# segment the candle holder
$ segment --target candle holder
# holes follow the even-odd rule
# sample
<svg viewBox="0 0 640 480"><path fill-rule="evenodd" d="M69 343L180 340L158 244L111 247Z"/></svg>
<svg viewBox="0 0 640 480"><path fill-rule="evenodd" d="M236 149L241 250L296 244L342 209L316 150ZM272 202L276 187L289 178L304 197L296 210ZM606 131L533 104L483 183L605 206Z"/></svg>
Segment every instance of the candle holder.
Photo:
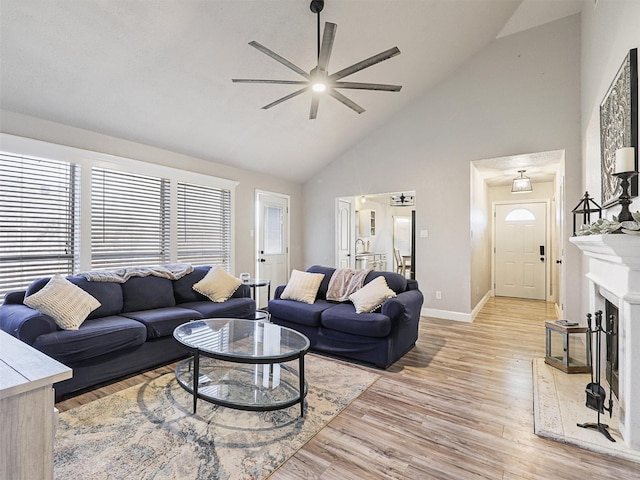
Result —
<svg viewBox="0 0 640 480"><path fill-rule="evenodd" d="M613 175L617 177L621 180L622 193L619 198L619 202L621 205L621 211L618 217L618 222L628 221L632 221L633 218L629 209L629 205L631 204L631 199L629 193L630 179L638 173L634 171L630 171L628 172L624 172L614 173Z"/></svg>

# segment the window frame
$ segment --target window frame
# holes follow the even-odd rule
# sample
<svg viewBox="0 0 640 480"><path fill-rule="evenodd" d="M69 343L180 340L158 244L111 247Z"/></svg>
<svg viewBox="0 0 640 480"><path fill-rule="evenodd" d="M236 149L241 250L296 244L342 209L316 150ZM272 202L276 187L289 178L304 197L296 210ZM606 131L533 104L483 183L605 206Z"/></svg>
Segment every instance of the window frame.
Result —
<svg viewBox="0 0 640 480"><path fill-rule="evenodd" d="M92 151L8 134L0 133L0 153L15 156L22 156L36 159L61 161L75 164L80 166L79 185L79 200L76 207L79 230L75 232L77 243L75 271L70 273L75 273L91 270L91 178L93 166L141 175L158 176L169 180L170 213L169 218L169 262L175 262L177 257L176 239L177 231L177 183L182 182L230 190L230 258L229 269L233 271L235 263L235 189L239 182L236 181L150 162Z"/></svg>

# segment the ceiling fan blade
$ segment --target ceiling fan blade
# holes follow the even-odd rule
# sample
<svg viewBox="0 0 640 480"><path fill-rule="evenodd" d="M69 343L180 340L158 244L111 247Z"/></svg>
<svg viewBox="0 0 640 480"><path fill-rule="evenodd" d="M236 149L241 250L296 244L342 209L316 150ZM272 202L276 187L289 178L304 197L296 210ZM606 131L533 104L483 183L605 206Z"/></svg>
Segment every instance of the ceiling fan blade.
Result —
<svg viewBox="0 0 640 480"><path fill-rule="evenodd" d="M255 41L252 41L248 44L269 56L280 63L297 73L308 79L311 78L309 74L289 61L266 47Z"/></svg>
<svg viewBox="0 0 640 480"><path fill-rule="evenodd" d="M332 87L337 88L354 89L375 90L396 92L401 90L402 86L397 85L379 84L368 83L348 82L336 82L332 84Z"/></svg>
<svg viewBox="0 0 640 480"><path fill-rule="evenodd" d="M368 58L329 76L329 80L333 81L338 80L344 77L352 74L395 56L401 53L397 46Z"/></svg>
<svg viewBox="0 0 640 480"><path fill-rule="evenodd" d="M313 95L311 105L309 119L316 119L319 103L319 96L315 95Z"/></svg>
<svg viewBox="0 0 640 480"><path fill-rule="evenodd" d="M271 103L262 107L262 109L268 109L296 96L297 96L307 91L307 87L304 88L294 92Z"/></svg>
<svg viewBox="0 0 640 480"><path fill-rule="evenodd" d="M338 92L333 89L329 89L329 94L336 99L353 110L359 114L363 113L366 110L342 94Z"/></svg>
<svg viewBox="0 0 640 480"><path fill-rule="evenodd" d="M274 84L297 85L305 85L309 83L308 81L304 80L300 81L288 80L280 80L258 79L232 79L232 82L237 83L251 83L270 84Z"/></svg>
<svg viewBox="0 0 640 480"><path fill-rule="evenodd" d="M325 22L325 26L320 50L319 55L317 69L323 71L327 72L328 65L332 50L336 32L337 26L335 23Z"/></svg>

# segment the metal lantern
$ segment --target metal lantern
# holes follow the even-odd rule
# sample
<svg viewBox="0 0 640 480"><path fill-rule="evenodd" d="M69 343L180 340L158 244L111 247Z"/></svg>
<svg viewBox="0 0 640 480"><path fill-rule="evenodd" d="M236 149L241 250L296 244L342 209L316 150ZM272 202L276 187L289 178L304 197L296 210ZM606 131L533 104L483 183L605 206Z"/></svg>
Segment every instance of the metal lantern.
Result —
<svg viewBox="0 0 640 480"><path fill-rule="evenodd" d="M601 218L602 214L602 209L594 200L590 198L588 192L585 192L584 196L576 207L572 210L573 214L573 236L576 236L579 226L584 225L589 225L591 222L591 213L598 213L598 218ZM579 219L581 223L578 224ZM580 219L580 215L583 217Z"/></svg>

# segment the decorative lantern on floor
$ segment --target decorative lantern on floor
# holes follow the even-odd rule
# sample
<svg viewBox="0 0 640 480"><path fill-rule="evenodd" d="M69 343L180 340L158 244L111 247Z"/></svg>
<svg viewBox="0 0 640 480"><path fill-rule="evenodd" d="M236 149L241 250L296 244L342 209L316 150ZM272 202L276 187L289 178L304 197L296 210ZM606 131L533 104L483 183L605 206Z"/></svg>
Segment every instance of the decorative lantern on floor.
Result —
<svg viewBox="0 0 640 480"><path fill-rule="evenodd" d="M546 350L545 363L561 370L566 373L587 373L591 372L591 347L588 335L588 331L587 327L582 327L576 322L569 322L565 320L548 320L545 322L546 332Z"/></svg>
<svg viewBox="0 0 640 480"><path fill-rule="evenodd" d="M602 212L601 208L594 200L590 198L588 192L585 192L584 196L576 207L572 210L573 214L573 236L576 236L581 225L589 225L591 222L591 213L598 213L598 218L601 218ZM577 220L581 220L581 223L577 224ZM583 217L580 219L580 214Z"/></svg>

